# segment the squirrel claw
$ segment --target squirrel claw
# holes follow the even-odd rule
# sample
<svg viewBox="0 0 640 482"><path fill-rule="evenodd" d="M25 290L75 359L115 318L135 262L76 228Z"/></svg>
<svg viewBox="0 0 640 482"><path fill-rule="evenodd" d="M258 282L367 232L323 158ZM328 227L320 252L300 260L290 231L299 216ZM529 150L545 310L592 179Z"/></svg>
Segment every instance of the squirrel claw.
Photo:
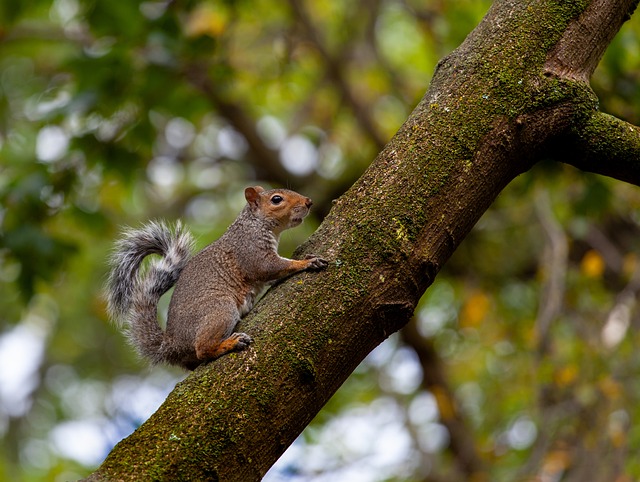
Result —
<svg viewBox="0 0 640 482"><path fill-rule="evenodd" d="M253 339L248 335L244 333L236 333L232 336L236 339L235 351L241 351L247 348L253 341Z"/></svg>
<svg viewBox="0 0 640 482"><path fill-rule="evenodd" d="M305 256L305 259L310 261L308 268L309 269L315 269L319 270L327 268L328 264L328 262L324 259L312 254L310 254Z"/></svg>

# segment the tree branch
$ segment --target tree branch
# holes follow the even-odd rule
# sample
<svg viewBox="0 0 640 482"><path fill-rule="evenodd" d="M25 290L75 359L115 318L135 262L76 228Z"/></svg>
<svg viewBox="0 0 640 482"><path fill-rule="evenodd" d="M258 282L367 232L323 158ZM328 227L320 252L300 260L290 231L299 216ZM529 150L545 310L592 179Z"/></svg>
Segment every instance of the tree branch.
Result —
<svg viewBox="0 0 640 482"><path fill-rule="evenodd" d="M583 170L607 176L640 186L640 128L605 113L595 112L584 125L576 126L568 137L560 142L564 145L558 146L558 150L561 154L557 159Z"/></svg>
<svg viewBox="0 0 640 482"><path fill-rule="evenodd" d="M222 117L245 138L251 152L250 158L258 176L264 179L274 179L286 186L288 184L282 180L287 180L292 176L286 170L280 161L278 151L272 149L265 144L258 133L254 120L238 105L230 102L222 97L202 67L195 65L187 65L183 69L186 79L201 92L218 113Z"/></svg>
<svg viewBox="0 0 640 482"><path fill-rule="evenodd" d="M450 437L449 448L455 459L458 468L467 480L481 480L485 474L484 464L474 443L474 435L469 428L446 378L442 361L432 342L421 336L417 328L415 318L402 330L402 339L415 350L423 371L423 377L422 384L425 389L434 394L438 407L441 423L447 428Z"/></svg>
<svg viewBox="0 0 640 482"><path fill-rule="evenodd" d="M596 111L587 118L586 122L579 121L573 125L569 138L560 140L562 146L555 146L565 156L557 159L571 164L580 169L608 176L640 186L640 129L619 119ZM546 75L587 84L605 50L624 22L629 19L638 4L638 0L593 0L574 20L570 22L561 38L549 52L543 70ZM567 139L570 145L566 145Z"/></svg>
<svg viewBox="0 0 640 482"><path fill-rule="evenodd" d="M607 47L624 22L629 19L637 4L637 0L592 0L587 8L573 21L569 25L561 39L549 53L545 67L546 73L560 77L587 83L598 64Z"/></svg>
<svg viewBox="0 0 640 482"><path fill-rule="evenodd" d="M302 0L288 0L291 8L297 20L303 27L309 40L311 41L323 60L327 70L328 75L341 94L346 104L352 112L361 128L373 141L379 150L383 148L386 142L385 138L379 131L372 117L365 106L357 99L348 82L344 70L343 62L338 58L333 56L329 51L317 30L311 20L305 8Z"/></svg>
<svg viewBox="0 0 640 482"><path fill-rule="evenodd" d="M538 219L547 238L544 255L541 265L544 275L544 282L536 322L538 338L538 347L537 354L540 360L548 354L550 342L549 329L552 323L561 313L565 291L565 282L568 260L568 241L563 229L555 218L551 208L548 193L544 191L539 191L536 196L535 208Z"/></svg>

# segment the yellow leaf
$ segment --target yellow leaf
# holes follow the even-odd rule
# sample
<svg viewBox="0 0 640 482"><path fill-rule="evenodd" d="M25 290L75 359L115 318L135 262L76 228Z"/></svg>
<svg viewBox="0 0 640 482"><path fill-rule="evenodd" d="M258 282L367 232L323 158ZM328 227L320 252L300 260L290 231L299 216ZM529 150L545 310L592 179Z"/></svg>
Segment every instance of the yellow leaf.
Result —
<svg viewBox="0 0 640 482"><path fill-rule="evenodd" d="M604 260L600 254L595 250L589 250L584 256L581 262L581 270L584 275L591 278L597 278L601 277L604 272L605 268L605 264Z"/></svg>
<svg viewBox="0 0 640 482"><path fill-rule="evenodd" d="M602 378L598 383L600 390L608 399L613 400L617 399L621 396L623 391L622 387L619 382L610 377Z"/></svg>
<svg viewBox="0 0 640 482"><path fill-rule="evenodd" d="M551 476L556 475L561 475L566 469L570 467L572 460L571 454L566 450L559 448L548 453L545 457L543 464L543 472Z"/></svg>
<svg viewBox="0 0 640 482"><path fill-rule="evenodd" d="M628 253L623 260L623 273L630 279L636 270L637 268L637 258L635 253Z"/></svg>
<svg viewBox="0 0 640 482"><path fill-rule="evenodd" d="M569 385L577 379L579 371L578 366L574 364L563 367L557 370L554 375L554 381L559 387L563 387Z"/></svg>
<svg viewBox="0 0 640 482"><path fill-rule="evenodd" d="M626 445L628 441L627 435L625 431L617 429L611 429L609 435L611 441L613 446L617 448L620 448Z"/></svg>
<svg viewBox="0 0 640 482"><path fill-rule="evenodd" d="M227 13L214 5L209 3L201 3L190 13L185 26L185 33L187 37L195 37L207 35L215 38L222 34L226 28L228 17Z"/></svg>
<svg viewBox="0 0 640 482"><path fill-rule="evenodd" d="M480 325L485 318L490 308L490 298L481 292L476 292L467 299L462 308L460 315L460 327L474 327Z"/></svg>

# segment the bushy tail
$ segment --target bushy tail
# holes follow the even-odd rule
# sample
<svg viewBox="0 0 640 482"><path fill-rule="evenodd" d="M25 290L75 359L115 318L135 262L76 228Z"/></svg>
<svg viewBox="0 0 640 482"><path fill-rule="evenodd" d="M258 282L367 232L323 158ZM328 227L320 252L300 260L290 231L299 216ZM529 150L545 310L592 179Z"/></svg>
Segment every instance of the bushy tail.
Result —
<svg viewBox="0 0 640 482"><path fill-rule="evenodd" d="M193 238L179 220L173 229L162 222L151 222L138 229L127 229L116 245L110 261L111 270L107 283L107 309L112 320L120 326L124 325L130 342L140 354L151 359L155 363L162 361L160 351L164 333L158 324L157 315L157 305L161 296L175 284L182 270L190 258L194 243ZM163 258L153 261L144 272L140 270L143 259L150 254L159 254Z"/></svg>

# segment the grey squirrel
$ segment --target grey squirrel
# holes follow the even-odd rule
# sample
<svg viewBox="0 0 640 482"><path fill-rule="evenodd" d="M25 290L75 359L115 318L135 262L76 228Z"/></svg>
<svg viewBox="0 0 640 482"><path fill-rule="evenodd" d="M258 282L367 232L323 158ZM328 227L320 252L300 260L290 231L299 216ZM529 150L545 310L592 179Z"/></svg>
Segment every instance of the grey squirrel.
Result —
<svg viewBox="0 0 640 482"><path fill-rule="evenodd" d="M245 188L246 205L237 218L220 238L192 257L193 238L179 221L172 229L163 223L151 222L139 229L126 231L117 243L110 261L111 270L107 284L107 308L112 320L121 325L125 325L128 338L139 353L155 363L165 362L192 370L202 363L215 359L229 352L244 350L253 341L248 334L233 332L241 317L250 311L258 294L267 283L307 269L318 270L327 268L328 262L311 254L301 261L280 257L277 252L279 237L282 231L299 225L309 212L312 200L291 190L281 189L265 190L259 186ZM160 328L157 318L157 302L175 284L175 288L170 301L166 330ZM161 258L152 262L145 271L141 271L141 262L149 254L160 254Z"/></svg>

